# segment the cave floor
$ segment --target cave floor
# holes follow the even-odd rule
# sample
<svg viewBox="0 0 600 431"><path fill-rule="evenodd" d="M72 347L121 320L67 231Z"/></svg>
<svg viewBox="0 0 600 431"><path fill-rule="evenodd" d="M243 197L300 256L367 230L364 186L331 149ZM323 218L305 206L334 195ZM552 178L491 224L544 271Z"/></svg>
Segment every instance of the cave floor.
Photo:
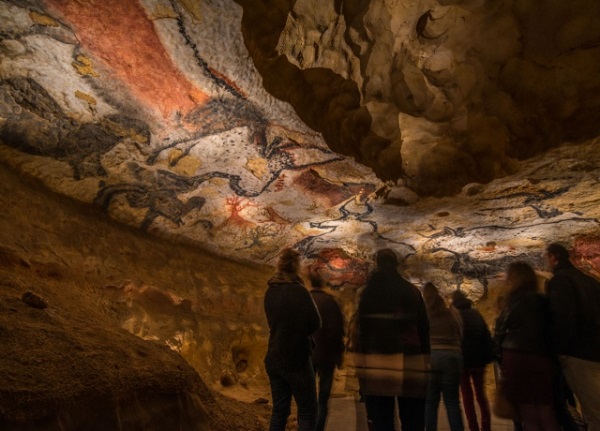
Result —
<svg viewBox="0 0 600 431"><path fill-rule="evenodd" d="M338 431L342 430L355 431L368 431L367 422L364 404L359 402L353 397L337 397L331 399L329 417L326 431ZM492 417L492 429L495 431L513 431L513 425L511 421L494 417ZM439 412L438 431L449 431L450 429L443 404L441 402ZM467 429L466 420L463 415L463 420L465 424L465 429ZM396 429L400 429L398 423Z"/></svg>
<svg viewBox="0 0 600 431"><path fill-rule="evenodd" d="M330 405L329 416L326 431L338 431L342 430L355 431L368 431L366 415L364 403L358 402L358 387L351 368L345 368L337 371L335 382L332 391L332 397L330 401ZM492 416L492 429L495 431L513 431L513 426L512 421L502 419ZM440 403L438 429L440 431L449 431L450 429L443 403ZM486 375L486 388L491 401L494 382L491 368ZM465 425L465 429L468 429L466 420L463 413L463 420ZM400 429L399 423L395 429Z"/></svg>

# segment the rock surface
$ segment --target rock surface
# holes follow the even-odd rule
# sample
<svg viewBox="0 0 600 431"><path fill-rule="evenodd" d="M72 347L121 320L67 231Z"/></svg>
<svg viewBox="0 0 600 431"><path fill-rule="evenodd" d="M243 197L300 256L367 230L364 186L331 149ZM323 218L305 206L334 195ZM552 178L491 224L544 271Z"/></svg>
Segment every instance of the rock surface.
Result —
<svg viewBox="0 0 600 431"><path fill-rule="evenodd" d="M432 218L451 202L455 209L447 227L474 241L470 232L483 232L498 244L504 243L502 232L520 228L525 235L539 237L525 226L560 226L561 232L544 235L544 239L566 239L591 233L593 222L569 224L554 219L565 216L565 208L541 208L550 204L572 203L576 209L595 200L592 189L583 190L569 171L569 150L547 154L547 149L568 143L594 147L599 133L597 114L600 57L593 17L600 13L598 3L581 0L558 6L539 16L535 2L432 1L394 2L379 0L354 2L265 0L260 2L231 1L195 3L173 0L72 2L56 0L24 2L1 1L2 28L0 90L0 159L22 173L38 178L50 189L103 208L111 218L162 237L187 242L233 259L272 264L279 249L291 245L316 262L331 251L349 255L362 268L374 247L393 246L403 253L420 253L423 229L435 231L438 221L423 226L410 220ZM501 214L488 208L490 201L496 201L505 184L529 181L531 162L516 161L538 154L547 163L567 157L528 187L523 186L523 200L509 202L515 213L490 222L470 214ZM587 181L596 181L599 165L593 156L582 169ZM419 199L450 194L453 198ZM480 226L497 226L496 233Z"/></svg>
<svg viewBox="0 0 600 431"><path fill-rule="evenodd" d="M261 364L265 346L265 330L257 287L266 284L264 270L249 268L240 275L239 265L209 256L188 247L146 239L135 231L109 222L80 204L36 188L0 165L0 201L4 209L0 222L0 430L164 430L177 429L195 431L264 430L270 406L251 404L220 395L219 376L225 372L236 376L238 399L254 400L253 388L264 396L265 379ZM246 368L235 367L243 359Z"/></svg>
<svg viewBox="0 0 600 431"><path fill-rule="evenodd" d="M279 250L290 245L298 249L311 269L319 272L337 293L349 319L377 248L392 248L405 257L402 269L415 284L433 280L446 294L459 287L476 300L501 290L505 266L516 259L530 262L542 278L548 276L542 252L547 243L560 240L572 250L574 262L590 273L600 276L600 108L600 3L590 0L563 2L451 0L362 0L341 2L328 0L229 0L194 2L186 0L0 0L0 249L7 281L2 285L0 338L22 318L25 332L42 316L56 316L46 323L47 348L62 339L73 348L81 327L98 328L98 344L72 353L86 363L97 349L106 364L120 350L137 359L133 346L152 340L180 354L213 390L246 392L246 398L263 396L251 391L266 384L261 362L267 335L262 308L262 293ZM129 410L141 389L150 405L158 399L142 385L158 376L145 368L138 382L118 389L119 401L106 408L111 412ZM170 399L197 404L193 394L200 382L187 367L177 386L164 385ZM65 405L78 378L41 397L40 405L58 400ZM178 376L178 358L154 346L153 354L171 361L166 376ZM34 388L39 376L24 369L14 379ZM21 420L19 405L6 398L11 420ZM108 400L100 386L85 399ZM60 420L77 422L79 416L67 408ZM118 372L103 370L107 382L118 381ZM67 362L53 350L60 373ZM248 427L265 425L260 418L244 422ZM23 407L36 400L23 391ZM35 342L33 334L23 332L23 338ZM190 418L204 415L192 408Z"/></svg>

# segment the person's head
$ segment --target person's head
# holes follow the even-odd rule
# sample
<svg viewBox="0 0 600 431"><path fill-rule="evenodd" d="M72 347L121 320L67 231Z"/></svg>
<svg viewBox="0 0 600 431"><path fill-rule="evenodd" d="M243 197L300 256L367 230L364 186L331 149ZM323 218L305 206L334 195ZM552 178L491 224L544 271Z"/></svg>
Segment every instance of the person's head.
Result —
<svg viewBox="0 0 600 431"><path fill-rule="evenodd" d="M426 307L429 312L432 313L438 312L447 309L445 302L443 298L440 294L438 289L432 282L428 282L424 285L423 292L423 296Z"/></svg>
<svg viewBox="0 0 600 431"><path fill-rule="evenodd" d="M298 274L300 267L300 253L292 248L286 248L280 254L277 266L278 271L283 273L294 274Z"/></svg>
<svg viewBox="0 0 600 431"><path fill-rule="evenodd" d="M507 284L508 282L510 292L517 290L529 290L533 291L537 290L537 278L534 269L527 263L522 261L518 261L510 264L507 270Z"/></svg>
<svg viewBox="0 0 600 431"><path fill-rule="evenodd" d="M379 270L383 270L387 271L392 270L396 270L398 265L398 258L395 252L391 249L382 249L377 251L376 258L377 267Z"/></svg>
<svg viewBox="0 0 600 431"><path fill-rule="evenodd" d="M323 279L318 273L317 271L311 271L309 274L310 283L312 288L320 289L324 287L325 283Z"/></svg>
<svg viewBox="0 0 600 431"><path fill-rule="evenodd" d="M553 243L548 246L546 250L548 262L551 268L555 268L557 265L564 264L569 262L569 252L565 247L557 243Z"/></svg>
<svg viewBox="0 0 600 431"><path fill-rule="evenodd" d="M473 302L469 299L465 293L459 290L454 290L451 295L452 303L455 307L460 308L467 308L471 306Z"/></svg>

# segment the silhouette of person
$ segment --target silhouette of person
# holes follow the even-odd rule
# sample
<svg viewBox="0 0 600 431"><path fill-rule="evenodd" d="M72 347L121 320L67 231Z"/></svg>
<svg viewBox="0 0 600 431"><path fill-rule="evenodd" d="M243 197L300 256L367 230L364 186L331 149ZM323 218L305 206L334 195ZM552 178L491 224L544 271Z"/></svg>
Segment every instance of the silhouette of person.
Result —
<svg viewBox="0 0 600 431"><path fill-rule="evenodd" d="M441 393L445 406L451 431L463 431L464 427L460 405L459 390L463 362L461 349L462 329L459 315L446 306L445 302L434 283L429 282L424 285L423 295L429 319L431 352L430 361L431 365L427 396L425 416L425 430L430 431L437 431L438 411Z"/></svg>
<svg viewBox="0 0 600 431"><path fill-rule="evenodd" d="M462 321L463 331L461 346L463 357L463 370L460 385L464 411L466 416L470 431L491 431L491 420L490 407L485 390L485 366L494 360L495 350L494 345L490 331L482 315L474 308L471 300L460 289L452 292L452 306L458 311ZM479 425L475 408L473 392L479 406L481 422L481 428Z"/></svg>
<svg viewBox="0 0 600 431"><path fill-rule="evenodd" d="M298 431L314 431L318 411L315 378L310 356L313 342L311 336L321 325L320 317L316 306L298 273L300 269L300 254L294 250L289 248L282 251L278 261L276 274L269 280L264 299L264 308L270 332L265 364L270 383L273 405L269 431L285 431L287 420L291 411L292 394L298 407Z"/></svg>
<svg viewBox="0 0 600 431"><path fill-rule="evenodd" d="M389 431L394 429L394 410L397 403L402 428L415 431L424 431L425 411L425 401L428 377L427 373L429 348L429 324L424 302L419 290L400 275L397 269L398 259L394 251L390 249L381 249L376 254L377 268L371 273L359 299L357 314L358 343L354 357L356 370L367 411L367 415L372 424L372 431Z"/></svg>
<svg viewBox="0 0 600 431"><path fill-rule="evenodd" d="M507 399L515 405L519 417L525 431L560 431L554 407L554 384L556 371L549 342L549 313L546 298L537 291L537 279L533 268L525 262L514 262L509 265L507 272L507 282L509 291L505 298L495 325L495 337L501 350L500 365L502 380L502 388Z"/></svg>
<svg viewBox="0 0 600 431"><path fill-rule="evenodd" d="M328 404L334 379L335 367L342 367L344 347L344 318L341 310L335 298L324 290L325 284L323 279L314 271L309 277L311 284L310 293L318 309L322 322L322 327L312 335L316 345L312 353L311 358L317 380L318 392L318 411L316 431L324 431L328 414Z"/></svg>
<svg viewBox="0 0 600 431"><path fill-rule="evenodd" d="M568 385L579 401L583 416L588 425L588 431L600 431L600 283L576 268L570 261L569 253L566 248L554 242L547 247L547 258L554 275L545 285L551 313L551 334L554 351L558 355L562 370Z"/></svg>

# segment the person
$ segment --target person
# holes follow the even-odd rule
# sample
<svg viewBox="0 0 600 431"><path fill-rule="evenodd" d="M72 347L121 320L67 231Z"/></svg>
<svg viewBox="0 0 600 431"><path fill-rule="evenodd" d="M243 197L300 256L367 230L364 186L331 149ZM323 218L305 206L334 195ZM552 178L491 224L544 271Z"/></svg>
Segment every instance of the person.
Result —
<svg viewBox="0 0 600 431"><path fill-rule="evenodd" d="M551 353L549 338L549 313L546 298L537 291L537 279L533 268L525 262L517 261L509 265L506 278L508 290L495 325L495 337L500 350L500 369L502 377L501 389L508 400L513 403L524 431L560 431L554 407L554 385L556 370Z"/></svg>
<svg viewBox="0 0 600 431"><path fill-rule="evenodd" d="M554 276L545 284L551 313L551 330L554 352L558 355L567 384L578 399L583 416L588 425L588 431L600 431L600 283L576 268L570 261L569 253L565 247L557 243L552 243L547 248L547 259Z"/></svg>
<svg viewBox="0 0 600 431"><path fill-rule="evenodd" d="M401 276L397 269L399 259L392 249L381 249L376 254L376 270L371 273L359 299L357 314L357 342L355 358L355 364L361 392L364 396L367 413L373 431L387 431L394 430L394 410L397 403L402 429L416 431L424 430L425 404L429 347L429 324L423 299L419 290Z"/></svg>
<svg viewBox="0 0 600 431"><path fill-rule="evenodd" d="M293 396L298 408L298 431L313 431L316 425L317 409L316 382L310 358L312 343L311 335L320 328L321 322L317 307L299 275L300 265L300 254L294 250L289 248L282 251L278 261L276 274L268 281L268 286L264 299L264 308L270 332L265 362L266 371L269 378L273 403L269 431L284 431L291 411L291 401Z"/></svg>
<svg viewBox="0 0 600 431"><path fill-rule="evenodd" d="M328 404L333 382L335 367L342 367L344 348L344 318L338 303L332 295L323 290L325 286L324 280L315 271L309 275L311 286L310 293L318 309L322 322L322 327L312 335L316 345L312 353L311 358L318 384L318 410L316 431L324 431L328 414Z"/></svg>
<svg viewBox="0 0 600 431"><path fill-rule="evenodd" d="M463 359L463 367L460 384L463 406L470 431L491 431L491 420L490 407L485 390L485 366L494 360L495 348L490 331L482 315L474 308L471 300L460 289L452 292L452 305L458 312L462 320L463 334L461 345ZM479 408L481 421L481 427L479 427L473 396L474 391Z"/></svg>
<svg viewBox="0 0 600 431"><path fill-rule="evenodd" d="M430 342L431 352L430 359L431 369L428 387L425 416L425 431L437 431L439 401L442 393L451 431L464 431L459 395L459 387L463 362L461 350L462 330L459 316L446 306L445 302L438 289L433 283L429 282L424 285L423 295L429 319L430 331Z"/></svg>

